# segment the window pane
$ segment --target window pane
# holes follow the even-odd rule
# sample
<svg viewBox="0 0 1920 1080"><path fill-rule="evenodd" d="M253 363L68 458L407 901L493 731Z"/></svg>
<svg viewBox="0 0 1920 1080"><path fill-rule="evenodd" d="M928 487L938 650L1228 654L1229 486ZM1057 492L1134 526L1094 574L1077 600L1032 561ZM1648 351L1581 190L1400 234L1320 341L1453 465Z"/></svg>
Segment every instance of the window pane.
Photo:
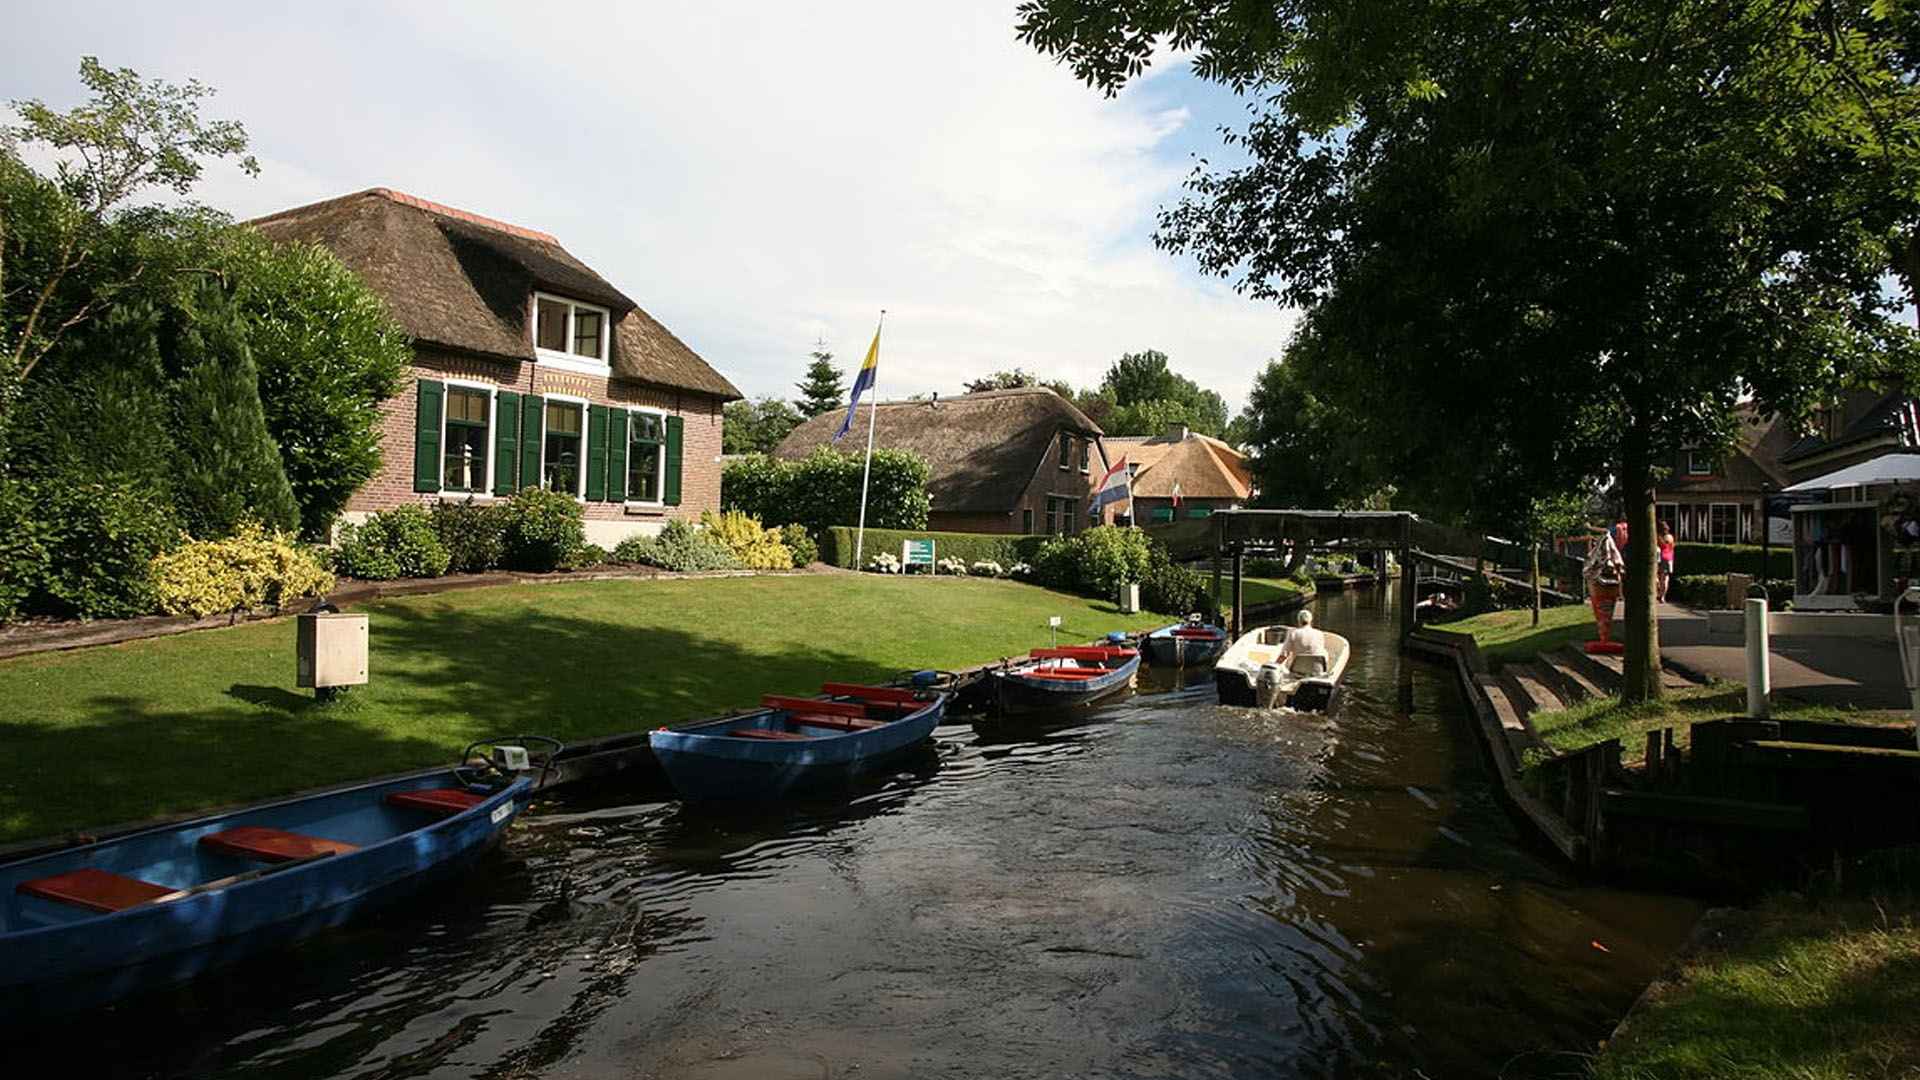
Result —
<svg viewBox="0 0 1920 1080"><path fill-rule="evenodd" d="M447 440L443 486L446 490L466 491L482 491L486 485L488 442L486 427L477 425L449 424L446 435Z"/></svg>
<svg viewBox="0 0 1920 1080"><path fill-rule="evenodd" d="M1064 470L1071 468L1072 452L1072 441L1071 436L1063 432L1059 438L1059 468Z"/></svg>
<svg viewBox="0 0 1920 1080"><path fill-rule="evenodd" d="M636 437L631 440L629 455L628 498L635 501L649 502L658 501L661 447L656 441Z"/></svg>
<svg viewBox="0 0 1920 1080"><path fill-rule="evenodd" d="M576 436L580 433L581 409L577 405L562 403L547 403L545 426L550 433L555 432L566 435Z"/></svg>
<svg viewBox="0 0 1920 1080"><path fill-rule="evenodd" d="M602 315L597 312L576 308L574 315L574 329L573 352L577 355L598 359L602 358L601 343L601 331Z"/></svg>
<svg viewBox="0 0 1920 1080"><path fill-rule="evenodd" d="M560 351L565 351L567 339L567 317L569 305L555 300L541 299L537 304L536 344L539 348Z"/></svg>
<svg viewBox="0 0 1920 1080"><path fill-rule="evenodd" d="M447 420L486 424L488 417L488 394L482 391L456 388L449 388L447 395Z"/></svg>
<svg viewBox="0 0 1920 1080"><path fill-rule="evenodd" d="M546 407L546 429L543 486L553 491L577 495L579 491L582 408L577 405L549 402Z"/></svg>
<svg viewBox="0 0 1920 1080"><path fill-rule="evenodd" d="M635 443L646 442L658 442L661 437L661 419L656 415L648 413L632 413L631 420L632 439Z"/></svg>

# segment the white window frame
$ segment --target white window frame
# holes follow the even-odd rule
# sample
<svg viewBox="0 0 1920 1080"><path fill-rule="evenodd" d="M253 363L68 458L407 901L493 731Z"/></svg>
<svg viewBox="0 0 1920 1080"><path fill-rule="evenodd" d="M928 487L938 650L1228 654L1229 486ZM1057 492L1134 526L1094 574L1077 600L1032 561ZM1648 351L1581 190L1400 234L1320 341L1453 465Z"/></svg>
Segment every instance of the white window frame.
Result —
<svg viewBox="0 0 1920 1080"><path fill-rule="evenodd" d="M485 479L481 490L469 492L445 488L445 464L448 423L447 395L443 393L440 427L440 459L437 466L438 497L442 499L464 500L470 498L477 500L494 500L498 440L497 413L499 387L494 384L474 380L447 378L442 380L446 390L457 389L484 391L488 398L488 411Z"/></svg>
<svg viewBox="0 0 1920 1080"><path fill-rule="evenodd" d="M557 295L535 291L529 327L537 363L561 369L590 374L607 374L610 370L611 313L607 308ZM567 325L564 339L570 347L574 339L574 324L576 311L582 309L599 313L601 317L600 340L601 359L596 360L565 351L550 350L539 346L539 306L542 300L568 305Z"/></svg>
<svg viewBox="0 0 1920 1080"><path fill-rule="evenodd" d="M1706 524L1706 542L1717 544L1722 542L1714 538L1714 511L1719 508L1725 507L1731 510L1733 515L1733 539L1724 542L1731 544L1739 544L1740 526L1741 517L1740 512L1741 504L1736 502L1714 502L1707 504L1708 510Z"/></svg>
<svg viewBox="0 0 1920 1080"><path fill-rule="evenodd" d="M1689 448L1686 452L1688 457L1687 464L1687 476L1712 476L1714 462L1708 457L1703 468L1700 464L1704 456L1702 451Z"/></svg>
<svg viewBox="0 0 1920 1080"><path fill-rule="evenodd" d="M576 500L584 504L590 417L589 408L592 403L585 398L559 393L543 394L540 454L540 466L536 481L536 485L544 489L545 473L545 445L548 438L544 410L546 404L555 402L575 405L580 409L581 419L580 442L580 463L574 496Z"/></svg>
<svg viewBox="0 0 1920 1080"><path fill-rule="evenodd" d="M632 406L625 409L628 414L627 446L622 455L628 466L628 474L623 479L623 486L627 489L629 497L624 501L627 506L646 508L664 508L666 453L666 419L669 414L662 408ZM633 427L633 418L637 413L658 416L660 423L660 464L657 488L658 498L652 501L638 500L631 497L630 457Z"/></svg>

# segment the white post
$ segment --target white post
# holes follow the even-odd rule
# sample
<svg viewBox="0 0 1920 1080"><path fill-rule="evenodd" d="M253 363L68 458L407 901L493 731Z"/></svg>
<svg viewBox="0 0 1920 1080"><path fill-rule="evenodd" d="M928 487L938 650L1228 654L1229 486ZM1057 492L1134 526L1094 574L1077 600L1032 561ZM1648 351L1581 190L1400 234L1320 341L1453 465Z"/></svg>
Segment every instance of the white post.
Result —
<svg viewBox="0 0 1920 1080"><path fill-rule="evenodd" d="M1768 603L1764 598L1750 598L1745 601L1745 634L1747 690L1747 716L1753 719L1767 719L1770 714L1770 645Z"/></svg>
<svg viewBox="0 0 1920 1080"><path fill-rule="evenodd" d="M873 385L868 388L870 398L869 433L863 470L862 492L856 541L855 571L861 568L868 489L875 430L877 426L877 408L878 398L876 361ZM885 309L880 312L879 324L876 329L875 346L877 350L880 331L884 324ZM902 574L907 569L903 565Z"/></svg>

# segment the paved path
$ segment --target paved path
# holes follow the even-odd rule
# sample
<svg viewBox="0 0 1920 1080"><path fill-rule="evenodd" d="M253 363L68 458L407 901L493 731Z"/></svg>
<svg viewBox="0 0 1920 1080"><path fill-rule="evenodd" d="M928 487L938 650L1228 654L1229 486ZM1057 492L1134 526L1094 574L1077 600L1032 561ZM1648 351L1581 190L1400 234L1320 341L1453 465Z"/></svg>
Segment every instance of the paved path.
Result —
<svg viewBox="0 0 1920 1080"><path fill-rule="evenodd" d="M1873 709L1907 709L1910 703L1891 632L1885 638L1775 635L1772 639L1771 673L1773 689L1810 703ZM1660 606L1660 639L1663 658L1692 672L1716 679L1746 681L1744 641L1729 635L1709 635L1706 615L1670 604Z"/></svg>

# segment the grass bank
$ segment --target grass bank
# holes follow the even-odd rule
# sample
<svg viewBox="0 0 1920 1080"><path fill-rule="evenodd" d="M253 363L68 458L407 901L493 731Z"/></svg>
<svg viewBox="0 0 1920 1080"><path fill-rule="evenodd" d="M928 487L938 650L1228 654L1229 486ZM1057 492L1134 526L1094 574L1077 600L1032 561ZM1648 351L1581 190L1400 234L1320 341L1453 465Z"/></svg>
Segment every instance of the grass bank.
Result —
<svg viewBox="0 0 1920 1080"><path fill-rule="evenodd" d="M1316 590L1312 583L1302 583L1292 579L1242 578L1243 600L1249 609L1267 605L1298 601L1313 595ZM1233 586L1230 574L1223 574L1215 600L1224 607L1233 603Z"/></svg>
<svg viewBox="0 0 1920 1080"><path fill-rule="evenodd" d="M1717 682L1684 690L1670 690L1659 700L1626 706L1616 697L1591 699L1565 709L1535 713L1528 721L1537 735L1554 750L1570 753L1609 739L1621 739L1624 760L1632 765L1644 757L1646 732L1674 727L1677 744L1687 746L1690 723L1746 714L1746 686L1732 682ZM1811 705L1794 700L1790 694L1775 692L1771 712L1775 719L1897 726L1908 722L1902 713L1858 710L1825 705Z"/></svg>
<svg viewBox="0 0 1920 1080"><path fill-rule="evenodd" d="M1047 617L1062 616L1062 641L1163 624L1164 617L1117 614L1113 605L1005 581L862 575L801 576L525 584L374 602L357 608L371 615L370 684L325 707L294 689L294 622L262 623L0 663L0 701L13 703L0 727L11 767L0 773L0 842L190 810L448 761L473 739L519 731L575 740L656 726L756 702L763 692L813 692L823 680L879 680L916 668L970 666L1048 643Z"/></svg>
<svg viewBox="0 0 1920 1080"><path fill-rule="evenodd" d="M1539 626L1533 626L1531 608L1494 611L1448 622L1432 624L1435 629L1472 635L1490 669L1505 662L1531 660L1537 652L1555 650L1565 645L1595 639L1597 632L1591 610L1586 604L1543 608Z"/></svg>
<svg viewBox="0 0 1920 1080"><path fill-rule="evenodd" d="M1656 984L1623 1030L1593 1063L1597 1080L1836 1080L1920 1075L1920 904L1912 898L1810 903L1798 897L1776 897L1751 910L1729 913L1669 978Z"/></svg>

